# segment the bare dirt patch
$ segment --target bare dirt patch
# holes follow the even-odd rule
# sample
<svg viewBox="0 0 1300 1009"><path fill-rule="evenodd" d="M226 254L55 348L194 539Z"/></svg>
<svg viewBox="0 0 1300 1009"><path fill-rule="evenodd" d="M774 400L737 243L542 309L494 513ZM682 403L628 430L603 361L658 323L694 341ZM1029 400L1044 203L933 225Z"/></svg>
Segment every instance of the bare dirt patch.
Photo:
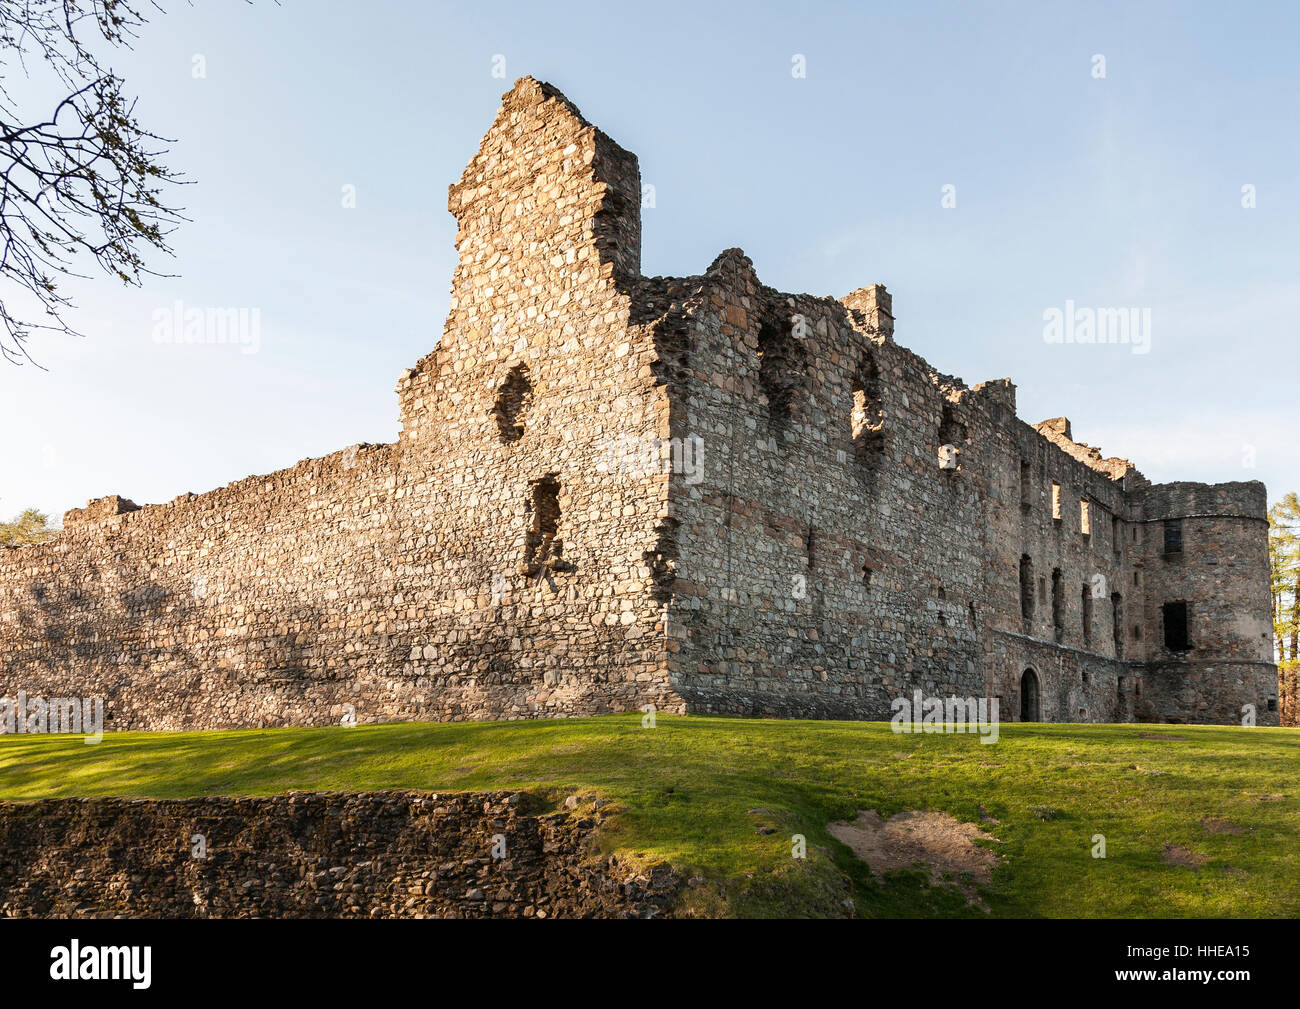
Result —
<svg viewBox="0 0 1300 1009"><path fill-rule="evenodd" d="M1198 868L1207 861L1207 856L1193 851L1183 846L1165 843L1162 849L1161 859L1167 864L1194 868Z"/></svg>
<svg viewBox="0 0 1300 1009"><path fill-rule="evenodd" d="M1248 829L1227 819L1212 817L1206 817L1199 821L1200 825L1207 833L1212 834L1240 835L1252 832Z"/></svg>
<svg viewBox="0 0 1300 1009"><path fill-rule="evenodd" d="M945 813L934 811L903 811L885 821L875 810L860 810L855 821L838 821L828 825L829 832L846 845L878 875L919 865L927 867L934 883L956 883L970 903L977 904L975 885L989 885L993 870L1001 859L996 853L975 843L976 840L999 840L973 824L960 821Z"/></svg>

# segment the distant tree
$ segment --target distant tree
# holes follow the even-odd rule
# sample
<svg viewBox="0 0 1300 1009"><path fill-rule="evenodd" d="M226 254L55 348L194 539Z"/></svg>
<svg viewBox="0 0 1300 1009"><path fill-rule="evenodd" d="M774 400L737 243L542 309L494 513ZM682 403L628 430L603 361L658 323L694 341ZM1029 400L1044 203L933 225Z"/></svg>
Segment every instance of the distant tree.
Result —
<svg viewBox="0 0 1300 1009"><path fill-rule="evenodd" d="M135 100L124 93L124 83L95 51L130 45L146 20L137 8L140 0L0 0L0 244L0 276L29 293L35 303L17 306L7 291L0 300L0 356L13 364L31 360L26 343L31 330L77 333L62 318L73 302L55 285L58 275L82 277L81 266L88 263L128 284L139 285L149 251L170 253L165 239L182 216L162 201L164 185L181 181L159 163L168 142L140 127L134 116ZM15 67L31 81L34 69L43 63L47 75L38 87L53 86L52 111L29 115L16 109L8 81Z"/></svg>
<svg viewBox="0 0 1300 1009"><path fill-rule="evenodd" d="M1269 511L1269 545L1276 660L1279 667L1279 705L1282 725L1300 725L1300 501L1294 491L1285 495Z"/></svg>
<svg viewBox="0 0 1300 1009"><path fill-rule="evenodd" d="M56 531L49 526L47 515L36 509L26 509L11 522L0 522L0 546L18 546L41 543L51 539Z"/></svg>

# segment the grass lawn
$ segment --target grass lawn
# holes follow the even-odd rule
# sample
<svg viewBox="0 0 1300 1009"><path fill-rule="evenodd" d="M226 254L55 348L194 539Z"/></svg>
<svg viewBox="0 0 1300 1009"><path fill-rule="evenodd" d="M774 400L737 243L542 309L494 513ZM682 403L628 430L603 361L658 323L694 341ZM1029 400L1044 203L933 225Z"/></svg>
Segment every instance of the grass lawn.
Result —
<svg viewBox="0 0 1300 1009"><path fill-rule="evenodd" d="M980 824L979 806L1001 823L985 825L1002 860L982 898L993 916L1300 917L1300 733L1293 729L1114 725L1003 725L997 744L981 744L977 735L898 735L885 723L757 720L659 715L656 728L643 728L640 714L583 719L484 723L425 723L166 734L110 733L95 747L69 736L0 736L0 800L104 796L175 798L209 794L265 795L294 790L529 790L558 801L574 792L614 799L620 811L603 832L605 848L636 858L669 861L709 882L686 890L687 906L701 914L842 914L846 895L863 916L983 915L952 887L931 885L927 873L902 871L875 878L825 827L871 808L887 817L902 810L935 809ZM1164 862L1164 845L1178 845L1206 859L1196 868ZM791 858L791 835L807 837L807 860ZM1095 834L1105 835L1106 858L1091 857ZM1142 734L1181 737L1181 741L1141 739Z"/></svg>

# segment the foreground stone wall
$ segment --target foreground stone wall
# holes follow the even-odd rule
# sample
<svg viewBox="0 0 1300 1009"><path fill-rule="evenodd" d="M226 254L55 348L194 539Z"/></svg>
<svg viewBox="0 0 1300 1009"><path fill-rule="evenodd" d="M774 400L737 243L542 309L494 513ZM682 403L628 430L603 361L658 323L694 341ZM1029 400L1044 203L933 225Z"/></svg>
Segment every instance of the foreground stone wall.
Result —
<svg viewBox="0 0 1300 1009"><path fill-rule="evenodd" d="M297 793L265 798L210 798L169 801L103 799L0 803L0 917L480 917L656 917L671 914L680 880L665 866L641 872L595 853L591 844L603 812L589 807L543 814L534 796L501 792L444 794L396 791L353 794ZM194 857L196 835L203 835L206 858Z"/></svg>

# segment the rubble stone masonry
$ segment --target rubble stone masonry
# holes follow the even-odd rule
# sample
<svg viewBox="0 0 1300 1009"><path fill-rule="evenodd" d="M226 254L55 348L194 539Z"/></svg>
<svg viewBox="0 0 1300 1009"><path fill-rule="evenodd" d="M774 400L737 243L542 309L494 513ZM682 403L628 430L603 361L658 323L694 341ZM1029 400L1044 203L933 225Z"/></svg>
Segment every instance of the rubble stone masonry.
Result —
<svg viewBox="0 0 1300 1009"><path fill-rule="evenodd" d="M402 431L393 445L363 445L213 491L143 508L113 495L66 514L63 533L46 545L0 549L0 696L106 697L110 729L186 729L363 721L494 719L595 714L638 709L811 717L889 718L891 699L912 694L999 697L1004 720L1237 722L1252 704L1259 724L1276 724L1277 675L1272 663L1264 486L1254 483L1152 485L1129 464L1075 441L1064 417L1031 426L1016 418L1014 385L1004 379L967 387L894 342L892 298L877 284L837 299L785 294L762 285L742 251L725 250L701 277L641 277L638 163L547 84L520 79L449 197L459 255L443 339L397 383Z"/></svg>

